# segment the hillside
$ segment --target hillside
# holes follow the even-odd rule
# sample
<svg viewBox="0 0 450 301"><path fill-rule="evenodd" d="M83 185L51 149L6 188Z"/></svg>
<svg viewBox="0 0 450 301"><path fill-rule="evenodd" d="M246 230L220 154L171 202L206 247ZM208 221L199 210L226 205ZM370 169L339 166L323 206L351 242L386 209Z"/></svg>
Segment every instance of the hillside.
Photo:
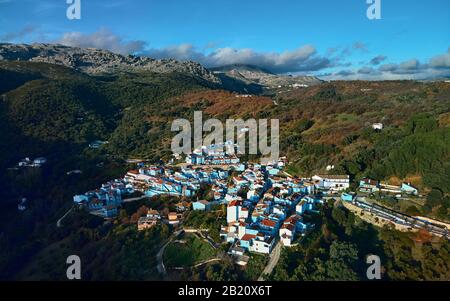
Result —
<svg viewBox="0 0 450 301"><path fill-rule="evenodd" d="M254 96L243 99L233 92L214 90L202 80L190 74L180 73L163 74L150 72L132 73L121 73L105 76L93 76L60 66L41 63L0 61L0 77L9 79L1 83L0 90L5 96L2 106L3 135L12 137L5 145L2 160L2 167L10 165L19 158L57 150L54 145L72 145L78 151L86 147L89 142L97 139L110 141L105 150L118 158L139 157L155 160L170 157L170 124L173 118L191 118L194 110L202 110L206 116L214 117L224 120L228 118L276 118L280 120L281 130L281 153L288 156L291 162L290 171L299 174L322 173L327 165L336 165L340 172L346 172L357 179L368 174L381 180L396 177L400 179L414 178L414 184L424 188L436 186L424 173L435 173L448 162L447 136L450 89L448 83L438 82L425 83L408 81L376 82L334 82L276 94L273 98ZM435 146L436 153L420 154L417 147L423 140ZM391 157L395 155L414 161L428 162L421 164L405 163L405 167L390 166L399 164L397 159ZM397 147L406 148L409 143L415 143L416 153L393 152ZM378 133L370 128L373 123L384 123L384 130ZM433 135L444 144L425 139ZM416 130L421 123L425 123L427 128ZM442 184L437 184L440 189L447 190Z"/></svg>
<svg viewBox="0 0 450 301"><path fill-rule="evenodd" d="M100 259L92 257L88 268L92 279L115 259L122 264L113 268L116 278L153 279L153 262L148 262L146 273L141 273L138 251L154 256L157 246L168 234L155 231L147 238L135 232L134 225L119 226L104 225L83 215L68 228L56 229L55 222L70 208L72 195L97 187L105 181L121 176L128 167L124 161L129 158L142 158L154 162L171 158L170 143L174 133L170 131L171 122L176 118L192 119L194 111L202 110L205 118L214 117L223 121L228 118L276 118L280 120L281 154L287 155L290 163L286 170L293 175L305 176L325 172L326 165L335 165L334 173L348 173L351 177L353 185L364 176L386 181L410 181L426 195L426 203L413 207L415 213L449 220L450 198L450 84L441 82L390 81L386 82L338 81L275 93L273 97L253 95L245 98L238 93L222 89L189 72L162 73L146 71L105 74L89 74L76 68L39 62L17 61L0 61L0 89L2 96L0 106L0 167L0 180L5 183L1 192L0 217L0 242L6 246L0 253L0 279L11 279L19 271L36 276L33 266L24 272L21 266L40 252L49 270L45 277L57 278L50 255L55 249L67 251L66 239L86 255L101 250L106 255ZM50 162L40 170L7 170L22 158L45 156ZM17 212L17 200L22 197L32 200L31 209L22 215ZM117 250L126 239L128 231L132 234L131 245L114 255L112 249ZM101 140L110 142L99 149L89 149L89 142ZM82 176L68 176L67 170L83 169ZM381 122L384 126L383 131L374 131L371 126ZM143 239L152 248L143 250L140 243ZM305 273L295 276L307 280ZM401 275L393 275L392 279L402 279ZM281 269L276 277L283 278ZM132 271L123 267L133 265ZM258 158L245 156L243 160ZM398 252L386 248L385 252Z"/></svg>

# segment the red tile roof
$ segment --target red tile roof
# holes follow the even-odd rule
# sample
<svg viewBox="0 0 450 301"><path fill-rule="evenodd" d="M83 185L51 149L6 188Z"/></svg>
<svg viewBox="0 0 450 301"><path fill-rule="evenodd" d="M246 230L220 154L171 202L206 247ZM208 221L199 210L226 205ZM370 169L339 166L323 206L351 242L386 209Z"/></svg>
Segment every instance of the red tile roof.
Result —
<svg viewBox="0 0 450 301"><path fill-rule="evenodd" d="M301 217L297 215L293 215L291 216L284 221L285 224L291 223L295 223L299 221L301 218Z"/></svg>
<svg viewBox="0 0 450 301"><path fill-rule="evenodd" d="M265 219L260 223L263 225L269 227L275 227L277 223L275 221L267 219Z"/></svg>
<svg viewBox="0 0 450 301"><path fill-rule="evenodd" d="M287 229L291 231L294 231L295 228L294 225L290 224L284 224L282 227L282 229Z"/></svg>
<svg viewBox="0 0 450 301"><path fill-rule="evenodd" d="M252 240L252 239L256 238L256 236L251 234L245 234L241 239L241 240L248 241Z"/></svg>
<svg viewBox="0 0 450 301"><path fill-rule="evenodd" d="M235 201L231 201L228 205L228 207L240 206L241 204L242 203L238 200L233 200Z"/></svg>

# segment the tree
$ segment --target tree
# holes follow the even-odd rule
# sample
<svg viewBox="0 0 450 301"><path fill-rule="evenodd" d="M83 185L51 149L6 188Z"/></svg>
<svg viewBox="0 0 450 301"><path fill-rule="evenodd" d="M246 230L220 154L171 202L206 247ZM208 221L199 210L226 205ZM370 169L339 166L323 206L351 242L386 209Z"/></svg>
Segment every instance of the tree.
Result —
<svg viewBox="0 0 450 301"><path fill-rule="evenodd" d="M435 207L439 205L443 197L443 194L441 190L435 188L431 190L427 197L427 204L432 207Z"/></svg>

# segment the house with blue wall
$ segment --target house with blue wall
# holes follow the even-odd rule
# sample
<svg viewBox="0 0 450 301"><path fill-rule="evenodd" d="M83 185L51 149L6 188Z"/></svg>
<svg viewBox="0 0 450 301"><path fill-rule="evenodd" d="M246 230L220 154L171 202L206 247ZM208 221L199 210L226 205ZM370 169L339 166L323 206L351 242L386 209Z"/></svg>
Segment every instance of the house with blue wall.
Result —
<svg viewBox="0 0 450 301"><path fill-rule="evenodd" d="M206 211L210 210L211 205L210 202L209 202L205 200L201 200L192 203L193 209L193 210L200 211Z"/></svg>
<svg viewBox="0 0 450 301"><path fill-rule="evenodd" d="M353 202L356 198L356 194L352 193L344 193L342 194L341 195L341 199L344 201L349 202Z"/></svg>
<svg viewBox="0 0 450 301"><path fill-rule="evenodd" d="M419 192L418 189L413 186L409 183L402 183L401 190L404 193L414 195L418 195Z"/></svg>
<svg viewBox="0 0 450 301"><path fill-rule="evenodd" d="M245 249L248 250L250 249L252 242L252 240L257 236L255 235L249 234L245 234L240 240L240 247Z"/></svg>
<svg viewBox="0 0 450 301"><path fill-rule="evenodd" d="M104 206L100 211L99 213L104 217L109 218L116 216L117 216L118 212L118 210L117 206Z"/></svg>

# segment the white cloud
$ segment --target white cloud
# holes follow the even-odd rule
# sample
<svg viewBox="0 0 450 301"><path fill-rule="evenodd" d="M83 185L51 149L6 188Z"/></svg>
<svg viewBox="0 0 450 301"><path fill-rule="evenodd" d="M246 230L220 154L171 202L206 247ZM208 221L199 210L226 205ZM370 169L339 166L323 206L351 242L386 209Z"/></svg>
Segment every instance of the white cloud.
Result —
<svg viewBox="0 0 450 301"><path fill-rule="evenodd" d="M78 32L73 32L65 33L57 42L64 45L77 47L90 48L96 48L109 50L113 52L123 54L127 54L139 52L144 50L146 42L138 40L127 41L120 37L114 34L106 28L103 28L98 31L91 34L85 34Z"/></svg>
<svg viewBox="0 0 450 301"><path fill-rule="evenodd" d="M447 53L433 57L430 61L430 66L437 68L450 68L450 48L449 46Z"/></svg>
<svg viewBox="0 0 450 301"><path fill-rule="evenodd" d="M259 52L249 49L220 48L213 50L210 54L205 54L199 51L193 46L189 44L182 44L184 45L175 46L159 49L151 49L144 52L148 56L156 58L174 58L180 60L192 60L197 61L207 67L214 67L233 64L242 64L255 65L277 73L296 72L308 72L320 70L331 66L331 61L327 58L318 55L314 46L310 45L304 46L292 51L286 51L281 53L271 52Z"/></svg>

